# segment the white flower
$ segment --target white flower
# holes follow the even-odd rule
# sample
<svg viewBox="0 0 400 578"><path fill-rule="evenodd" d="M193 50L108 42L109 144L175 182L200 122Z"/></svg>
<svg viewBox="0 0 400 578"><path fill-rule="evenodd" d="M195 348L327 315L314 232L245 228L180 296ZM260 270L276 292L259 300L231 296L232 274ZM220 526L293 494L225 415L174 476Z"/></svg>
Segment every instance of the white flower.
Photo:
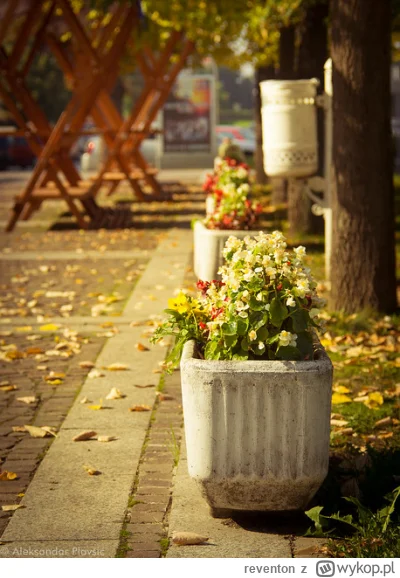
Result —
<svg viewBox="0 0 400 578"><path fill-rule="evenodd" d="M237 311L241 311L245 310L249 308L249 305L240 300L239 300L237 301L236 302L236 307Z"/></svg>
<svg viewBox="0 0 400 578"><path fill-rule="evenodd" d="M271 280L275 279L277 271L275 268L271 267L266 267L265 270L266 275L270 277Z"/></svg>
<svg viewBox="0 0 400 578"><path fill-rule="evenodd" d="M256 275L254 271L253 270L249 270L243 275L243 279L246 281L251 281L254 276Z"/></svg>
<svg viewBox="0 0 400 578"><path fill-rule="evenodd" d="M261 350L265 347L264 346L263 342L259 341L258 344L258 349Z"/></svg>
<svg viewBox="0 0 400 578"><path fill-rule="evenodd" d="M263 300L263 296L262 292L259 292L256 296L256 300L258 301L262 301Z"/></svg>
<svg viewBox="0 0 400 578"><path fill-rule="evenodd" d="M296 305L296 303L293 297L294 296L289 296L287 300L286 301L286 305L289 307L295 307Z"/></svg>
<svg viewBox="0 0 400 578"><path fill-rule="evenodd" d="M296 255L296 257L300 260L302 260L306 255L306 250L304 246L301 246L294 248L294 251Z"/></svg>
<svg viewBox="0 0 400 578"><path fill-rule="evenodd" d="M257 334L255 330L251 330L248 334L249 339L252 341L256 340L257 336Z"/></svg>
<svg viewBox="0 0 400 578"><path fill-rule="evenodd" d="M280 332L279 337L279 346L285 347L290 345L291 346L296 346L297 334L293 334L287 331L284 330Z"/></svg>

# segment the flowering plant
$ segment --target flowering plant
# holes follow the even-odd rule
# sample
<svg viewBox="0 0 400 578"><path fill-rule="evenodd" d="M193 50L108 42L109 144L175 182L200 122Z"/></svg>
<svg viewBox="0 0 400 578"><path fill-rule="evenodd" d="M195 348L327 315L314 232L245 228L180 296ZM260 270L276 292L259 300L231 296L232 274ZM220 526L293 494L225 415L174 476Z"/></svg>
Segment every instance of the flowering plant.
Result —
<svg viewBox="0 0 400 578"><path fill-rule="evenodd" d="M318 327L317 317L323 302L316 294L316 286L309 269L304 265L305 248L301 246L294 249L292 254L288 253L284 236L276 230L271 234L260 233L254 238L248 236L241 240L233 236L229 237L223 251L225 262L219 272L222 276L222 281L198 282L199 295L195 297L182 292L169 301L168 318L155 332L152 341L156 342L168 334L176 336L175 344L167 360L174 366L178 364L184 343L192 338L196 341L200 356L206 359L235 360L258 359L305 360L313 358L313 327Z"/></svg>
<svg viewBox="0 0 400 578"><path fill-rule="evenodd" d="M227 158L217 162L214 174L208 176L204 184L203 189L212 199L212 211L207 216L204 221L205 226L210 229L229 229L227 230L249 229L253 227L261 210L261 206L250 201L248 197L250 193L250 180L249 167L244 163L239 163L234 159Z"/></svg>

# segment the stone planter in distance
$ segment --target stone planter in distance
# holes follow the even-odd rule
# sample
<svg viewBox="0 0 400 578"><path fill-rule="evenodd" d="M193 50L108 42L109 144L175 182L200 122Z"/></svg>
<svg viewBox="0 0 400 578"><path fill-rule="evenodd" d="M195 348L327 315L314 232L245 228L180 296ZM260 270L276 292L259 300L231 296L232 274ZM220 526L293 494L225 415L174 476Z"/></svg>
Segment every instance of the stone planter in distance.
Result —
<svg viewBox="0 0 400 578"><path fill-rule="evenodd" d="M256 231L242 230L227 230L207 229L201 221L196 221L194 225L194 271L198 279L205 281L211 281L219 278L218 271L224 261L222 251L228 238L234 236L242 239L247 236L256 234Z"/></svg>
<svg viewBox="0 0 400 578"><path fill-rule="evenodd" d="M189 474L197 483L214 517L228 517L236 510L271 511L304 509L321 485L328 472L332 377L332 365L324 349L320 345L314 361L270 361L266 360L230 361L206 361L196 357L194 341L185 344L181 364L181 378Z"/></svg>

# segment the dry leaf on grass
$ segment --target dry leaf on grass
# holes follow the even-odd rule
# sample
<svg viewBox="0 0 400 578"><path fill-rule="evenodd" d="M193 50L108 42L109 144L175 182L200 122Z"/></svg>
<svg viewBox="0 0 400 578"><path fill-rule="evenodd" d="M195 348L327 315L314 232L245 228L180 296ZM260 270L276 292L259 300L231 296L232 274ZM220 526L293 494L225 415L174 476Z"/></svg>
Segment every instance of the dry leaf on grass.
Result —
<svg viewBox="0 0 400 578"><path fill-rule="evenodd" d="M114 363L110 365L102 368L111 371L122 371L130 369L128 365L119 363Z"/></svg>
<svg viewBox="0 0 400 578"><path fill-rule="evenodd" d="M60 327L59 325L53 324L49 323L51 324L46 324L39 327L39 330L42 331L55 331L59 329Z"/></svg>
<svg viewBox="0 0 400 578"><path fill-rule="evenodd" d="M107 394L106 398L107 400L111 400L122 399L126 397L126 395L124 394L118 389L114 387L114 388L110 389L112 390Z"/></svg>
<svg viewBox="0 0 400 578"><path fill-rule="evenodd" d="M83 468L88 474L92 476L99 475L102 473L94 467L89 465L84 465Z"/></svg>
<svg viewBox="0 0 400 578"><path fill-rule="evenodd" d="M348 396L344 394L338 393L334 393L332 396L332 404L334 405L344 403L348 403L352 401L352 399Z"/></svg>
<svg viewBox="0 0 400 578"><path fill-rule="evenodd" d="M104 436L99 436L97 437L97 441L105 443L113 441L114 441L117 439L113 436L108 436L102 435Z"/></svg>
<svg viewBox="0 0 400 578"><path fill-rule="evenodd" d="M348 421L340 419L331 419L331 422L330 422L332 426L341 427L346 426L348 423Z"/></svg>
<svg viewBox="0 0 400 578"><path fill-rule="evenodd" d="M79 434L75 436L72 440L72 441L77 442L82 441L86 441L91 439L97 435L97 432L93 431L84 431Z"/></svg>
<svg viewBox="0 0 400 578"><path fill-rule="evenodd" d="M2 505L1 507L4 512L14 511L21 508L23 508L26 506L19 504L14 504L12 505Z"/></svg>
<svg viewBox="0 0 400 578"><path fill-rule="evenodd" d="M334 385L333 388L332 388L335 393L342 394L350 393L351 390L345 386L341 385Z"/></svg>
<svg viewBox="0 0 400 578"><path fill-rule="evenodd" d="M4 471L0 473L0 481L11 481L17 479L18 479L18 475L16 473L7 471L8 470L4 470Z"/></svg>
<svg viewBox="0 0 400 578"><path fill-rule="evenodd" d="M207 542L210 538L195 533L189 532L174 532L172 535L172 542L177 545L199 545Z"/></svg>
<svg viewBox="0 0 400 578"><path fill-rule="evenodd" d="M140 342L134 345L137 350L142 352L149 351L149 348L141 343Z"/></svg>
<svg viewBox="0 0 400 578"><path fill-rule="evenodd" d="M91 369L95 367L95 364L93 362L89 361L83 361L79 363L79 365L82 369L83 368Z"/></svg>
<svg viewBox="0 0 400 578"><path fill-rule="evenodd" d="M390 417L386 417L384 418L379 420L374 424L374 428L379 428L387 426L392 424L392 418Z"/></svg>
<svg viewBox="0 0 400 578"><path fill-rule="evenodd" d="M136 412L152 411L151 410L151 406L142 404L143 405L136 405L129 408L129 411Z"/></svg>
<svg viewBox="0 0 400 578"><path fill-rule="evenodd" d="M37 400L38 399L34 396L25 396L27 397L22 397L16 398L18 402L19 401L20 401L29 405L35 403Z"/></svg>

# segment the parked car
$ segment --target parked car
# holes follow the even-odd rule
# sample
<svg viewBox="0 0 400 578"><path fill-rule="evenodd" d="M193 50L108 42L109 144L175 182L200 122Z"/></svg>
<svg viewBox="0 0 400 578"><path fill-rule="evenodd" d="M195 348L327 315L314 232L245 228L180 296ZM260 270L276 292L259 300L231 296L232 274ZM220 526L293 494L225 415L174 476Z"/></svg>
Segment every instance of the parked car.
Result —
<svg viewBox="0 0 400 578"><path fill-rule="evenodd" d="M233 142L239 146L243 153L247 156L251 156L254 154L256 147L255 135L253 130L249 127L244 127L232 125L233 126L223 125L219 125L216 129L218 146L222 143L225 138L230 138Z"/></svg>
<svg viewBox="0 0 400 578"><path fill-rule="evenodd" d="M8 162L9 166L19 166L24 168L33 166L35 162L36 158L28 144L25 138L16 136L9 136L8 139Z"/></svg>

